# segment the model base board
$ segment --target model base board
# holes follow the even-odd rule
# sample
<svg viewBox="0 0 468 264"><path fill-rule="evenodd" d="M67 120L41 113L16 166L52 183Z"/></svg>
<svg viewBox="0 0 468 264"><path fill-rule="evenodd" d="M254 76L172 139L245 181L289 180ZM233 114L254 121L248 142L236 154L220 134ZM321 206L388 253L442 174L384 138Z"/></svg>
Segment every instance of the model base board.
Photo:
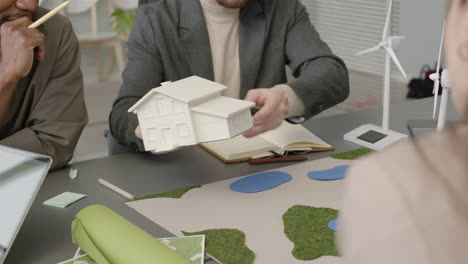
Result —
<svg viewBox="0 0 468 264"><path fill-rule="evenodd" d="M393 144L401 142L407 140L408 136L405 134L390 130L385 130L381 127L374 125L370 124L366 124L361 126L346 134L345 134L344 138L345 140L377 151L381 151Z"/></svg>
<svg viewBox="0 0 468 264"><path fill-rule="evenodd" d="M324 182L311 179L307 176L310 171L321 171L345 165L350 165L353 161L349 160L329 158L302 163L274 170L290 174L293 179L273 189L255 193L241 193L230 190L230 185L243 177L226 180L205 185L199 188L191 189L178 199L168 198L153 198L129 202L126 204L154 222L177 236L181 236L185 232L198 232L202 230L225 229L237 229L245 234L246 246L255 253L255 264L292 263L337 264L344 263L341 258L334 256L322 256L314 260L302 261L294 257L293 252L295 245L286 235L283 215L291 208L297 205L318 208L328 208L339 210L345 180L330 181ZM323 222L323 230L329 230L327 225L330 218Z"/></svg>

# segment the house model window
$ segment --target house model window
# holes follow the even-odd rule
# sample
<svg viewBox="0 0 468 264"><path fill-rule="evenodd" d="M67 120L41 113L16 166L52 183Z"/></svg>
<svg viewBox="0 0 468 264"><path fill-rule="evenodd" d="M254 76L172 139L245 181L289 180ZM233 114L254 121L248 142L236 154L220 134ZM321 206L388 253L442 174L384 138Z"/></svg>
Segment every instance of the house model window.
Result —
<svg viewBox="0 0 468 264"><path fill-rule="evenodd" d="M251 102L225 97L221 95L226 86L195 76L173 82L165 82L159 87L153 89L149 92L127 111L137 114L142 133L144 146L146 151L169 151L182 146L194 145L200 143L228 139L236 136L251 128L253 124L250 109L256 105Z"/></svg>
<svg viewBox="0 0 468 264"><path fill-rule="evenodd" d="M183 104L176 101L172 101L172 105L174 110L174 113L178 113L177 114L185 112L184 111L184 109Z"/></svg>

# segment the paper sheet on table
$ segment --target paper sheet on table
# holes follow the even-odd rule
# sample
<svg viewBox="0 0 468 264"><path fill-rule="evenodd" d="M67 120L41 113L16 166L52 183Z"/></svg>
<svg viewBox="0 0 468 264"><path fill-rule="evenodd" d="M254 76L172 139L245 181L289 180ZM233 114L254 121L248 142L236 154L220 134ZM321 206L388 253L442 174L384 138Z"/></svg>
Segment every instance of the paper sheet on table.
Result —
<svg viewBox="0 0 468 264"><path fill-rule="evenodd" d="M86 197L87 195L77 193L69 192L65 192L45 201L42 203L45 205L62 208L64 208Z"/></svg>
<svg viewBox="0 0 468 264"><path fill-rule="evenodd" d="M158 238L158 240L171 249L177 252L183 256L188 259L194 264L204 264L204 259L205 235L196 235L194 236L175 237L163 238ZM82 254L74 258L58 263L59 264L98 264L91 257L86 254Z"/></svg>

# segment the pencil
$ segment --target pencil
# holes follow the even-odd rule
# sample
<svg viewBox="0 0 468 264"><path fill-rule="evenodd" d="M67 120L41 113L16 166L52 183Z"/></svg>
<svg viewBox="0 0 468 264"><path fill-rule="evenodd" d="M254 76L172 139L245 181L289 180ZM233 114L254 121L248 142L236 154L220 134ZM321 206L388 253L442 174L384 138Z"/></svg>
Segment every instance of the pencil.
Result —
<svg viewBox="0 0 468 264"><path fill-rule="evenodd" d="M67 6L70 4L70 1L66 1L47 13L42 17L29 26L27 28L34 29L38 27L61 11Z"/></svg>
<svg viewBox="0 0 468 264"><path fill-rule="evenodd" d="M98 182L102 185L117 193L130 200L134 200L135 198L135 196L129 193L114 185L102 179L98 179Z"/></svg>

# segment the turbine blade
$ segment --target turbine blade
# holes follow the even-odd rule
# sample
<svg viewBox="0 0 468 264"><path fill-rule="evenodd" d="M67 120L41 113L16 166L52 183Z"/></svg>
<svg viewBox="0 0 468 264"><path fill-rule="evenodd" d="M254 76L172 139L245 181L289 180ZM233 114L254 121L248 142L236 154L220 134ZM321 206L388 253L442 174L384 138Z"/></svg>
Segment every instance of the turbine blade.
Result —
<svg viewBox="0 0 468 264"><path fill-rule="evenodd" d="M441 60L443 45L444 35L443 35L442 35L439 51L437 64L436 71L437 74L440 78L439 73L440 75ZM439 89L439 87L434 87L433 93L436 93L436 89ZM442 33L444 34L444 32Z"/></svg>
<svg viewBox="0 0 468 264"><path fill-rule="evenodd" d="M437 75L440 77L440 75L441 59L443 48L444 37L445 31L445 23L444 21L444 25L442 33L440 45L439 50L437 65L436 70ZM433 91L434 95L436 92L436 88L438 91L439 87L434 87L435 89Z"/></svg>
<svg viewBox="0 0 468 264"><path fill-rule="evenodd" d="M404 39L407 37L403 36L391 36L387 39L392 39L390 40L397 39Z"/></svg>
<svg viewBox="0 0 468 264"><path fill-rule="evenodd" d="M385 47L386 50L390 56L393 61L399 69L405 78L407 78L407 76L398 58L392 48L388 47Z"/></svg>
<svg viewBox="0 0 468 264"><path fill-rule="evenodd" d="M368 49L355 54L357 56L373 52L375 52L381 49L381 46L379 45Z"/></svg>
<svg viewBox="0 0 468 264"><path fill-rule="evenodd" d="M434 81L434 86L433 90L434 96L434 102L433 117L435 120L437 111L438 96L440 87L440 74L441 60L443 48L445 33L445 20L444 22L443 29L441 39L439 50L438 59L437 65L436 72L438 78Z"/></svg>
<svg viewBox="0 0 468 264"><path fill-rule="evenodd" d="M384 30L382 36L382 40L385 41L388 36L389 29L390 25L391 16L393 0L389 0L389 4L387 14Z"/></svg>

